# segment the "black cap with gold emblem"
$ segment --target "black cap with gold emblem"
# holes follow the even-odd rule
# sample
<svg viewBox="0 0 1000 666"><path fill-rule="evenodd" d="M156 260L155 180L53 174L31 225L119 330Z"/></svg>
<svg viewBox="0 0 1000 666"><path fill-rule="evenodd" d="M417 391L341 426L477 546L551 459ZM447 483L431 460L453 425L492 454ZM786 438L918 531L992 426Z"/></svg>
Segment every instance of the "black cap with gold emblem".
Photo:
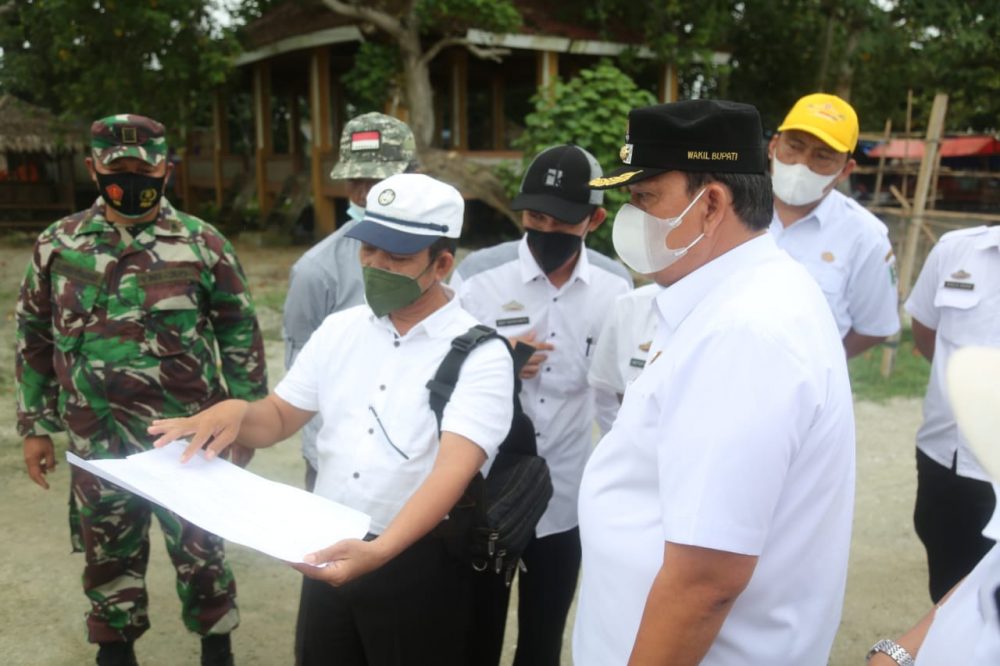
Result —
<svg viewBox="0 0 1000 666"><path fill-rule="evenodd" d="M761 120L757 108L748 104L719 100L688 100L634 109L630 112L625 144L619 153L624 165L607 176L589 181L589 187L596 189L605 189L624 186L668 171L766 174L767 164Z"/></svg>

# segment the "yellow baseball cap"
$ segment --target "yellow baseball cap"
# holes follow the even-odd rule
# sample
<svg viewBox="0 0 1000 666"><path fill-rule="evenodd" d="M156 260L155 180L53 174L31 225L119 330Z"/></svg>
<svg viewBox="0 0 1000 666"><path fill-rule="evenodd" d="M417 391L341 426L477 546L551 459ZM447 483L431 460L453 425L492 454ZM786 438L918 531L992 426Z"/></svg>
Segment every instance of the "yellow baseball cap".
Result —
<svg viewBox="0 0 1000 666"><path fill-rule="evenodd" d="M798 130L812 134L837 151L843 153L852 152L856 147L859 131L859 126L856 112L848 102L834 95L823 93L814 93L798 99L777 131Z"/></svg>

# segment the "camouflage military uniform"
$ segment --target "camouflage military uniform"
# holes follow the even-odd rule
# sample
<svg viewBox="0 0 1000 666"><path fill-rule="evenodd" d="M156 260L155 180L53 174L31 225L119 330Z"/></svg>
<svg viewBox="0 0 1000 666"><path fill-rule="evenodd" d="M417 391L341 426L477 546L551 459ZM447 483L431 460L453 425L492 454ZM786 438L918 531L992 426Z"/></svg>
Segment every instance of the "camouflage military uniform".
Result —
<svg viewBox="0 0 1000 666"><path fill-rule="evenodd" d="M91 208L57 221L40 235L22 285L17 308L17 373L18 430L22 437L68 431L71 450L85 459L116 458L150 448L152 438L144 432L151 419L191 415L228 396L251 399L267 395L263 342L244 276L230 244L210 224L175 210L164 198L156 220L132 236L126 228L106 221L106 205L100 197ZM93 606L87 618L91 642L134 640L148 628L144 576L149 549L148 532L151 511L158 516L175 569L186 627L201 634L230 632L238 623L233 576L225 561L222 540L137 497L73 467L71 517L74 550L86 552L83 586Z"/></svg>

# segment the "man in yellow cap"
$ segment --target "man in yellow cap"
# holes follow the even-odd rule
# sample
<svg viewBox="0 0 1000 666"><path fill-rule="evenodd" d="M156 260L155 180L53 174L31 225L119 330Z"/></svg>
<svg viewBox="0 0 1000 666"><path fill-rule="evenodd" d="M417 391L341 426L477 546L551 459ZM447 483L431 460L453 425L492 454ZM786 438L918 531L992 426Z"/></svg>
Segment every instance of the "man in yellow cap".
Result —
<svg viewBox="0 0 1000 666"><path fill-rule="evenodd" d="M852 357L879 343L899 329L898 306L894 256L885 225L855 201L836 190L836 186L848 179L856 164L850 155L856 148L859 129L857 115L849 103L834 95L815 92L797 101L769 143L774 204L774 214L770 229L780 247L805 266L821 287L834 315L848 357Z"/></svg>

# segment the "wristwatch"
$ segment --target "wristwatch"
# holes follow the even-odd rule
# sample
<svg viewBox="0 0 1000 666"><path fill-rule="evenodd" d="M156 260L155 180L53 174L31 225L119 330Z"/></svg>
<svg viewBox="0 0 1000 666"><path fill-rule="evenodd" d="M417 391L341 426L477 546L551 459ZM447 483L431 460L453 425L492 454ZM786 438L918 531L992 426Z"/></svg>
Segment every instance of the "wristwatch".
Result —
<svg viewBox="0 0 1000 666"><path fill-rule="evenodd" d="M892 640L887 639L883 639L874 644L866 656L866 661L870 660L877 653L882 653L890 657L900 666L915 666L915 660L907 650Z"/></svg>

